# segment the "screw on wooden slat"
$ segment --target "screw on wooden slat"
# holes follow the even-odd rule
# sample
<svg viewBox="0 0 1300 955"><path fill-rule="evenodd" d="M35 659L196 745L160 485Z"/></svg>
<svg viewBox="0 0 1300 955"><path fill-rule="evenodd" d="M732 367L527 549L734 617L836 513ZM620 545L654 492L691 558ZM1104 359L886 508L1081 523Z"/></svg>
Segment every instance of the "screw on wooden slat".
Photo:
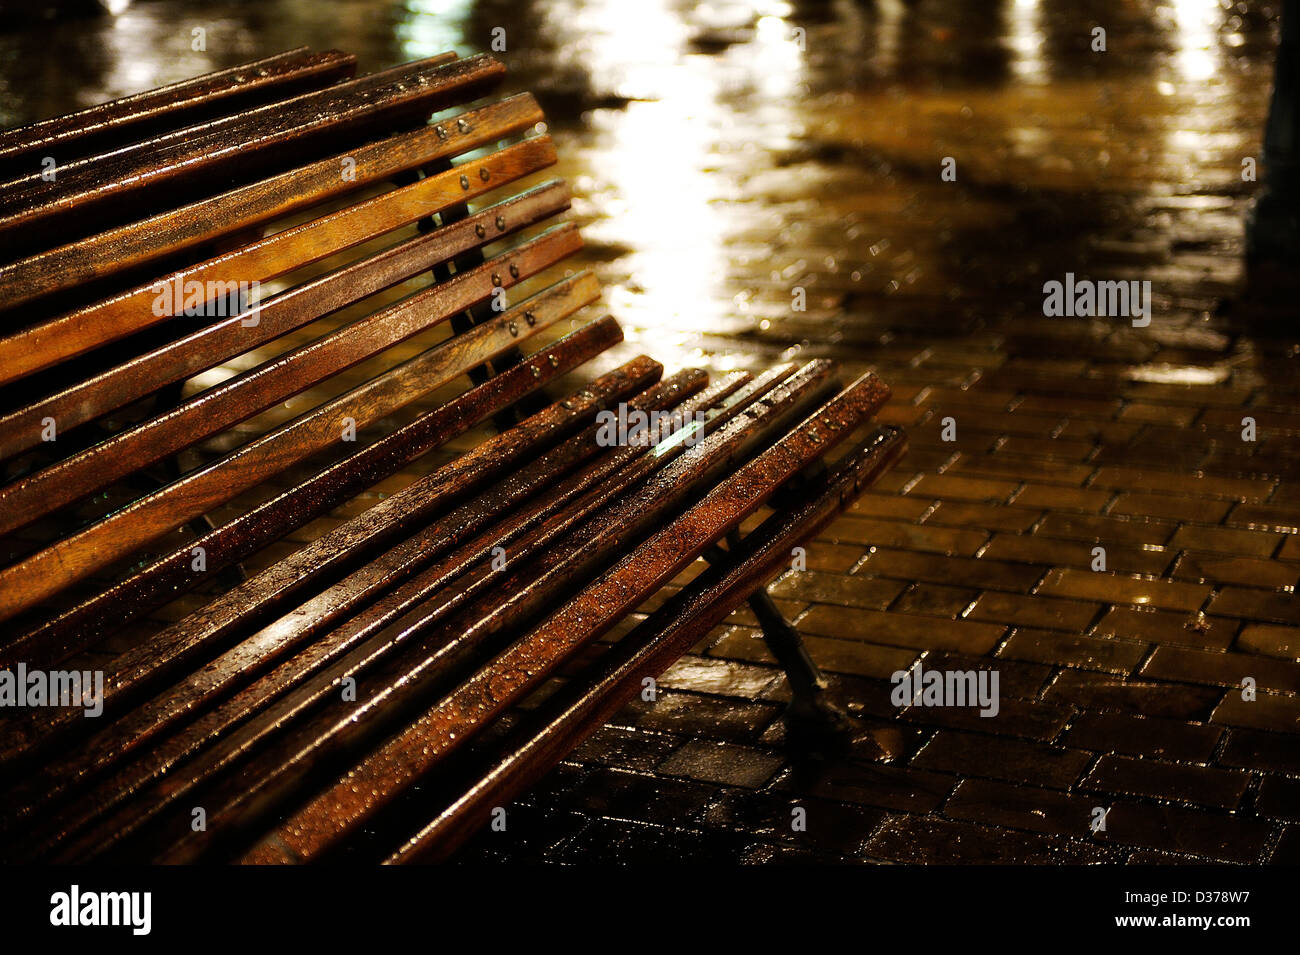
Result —
<svg viewBox="0 0 1300 955"><path fill-rule="evenodd" d="M486 234L486 230L483 225L480 223L475 225L475 231L476 235L480 238L484 238Z"/></svg>
<svg viewBox="0 0 1300 955"><path fill-rule="evenodd" d="M448 133L444 126L440 125L435 126L435 130L439 139L445 141L448 137Z"/></svg>
<svg viewBox="0 0 1300 955"><path fill-rule="evenodd" d="M524 314L525 319L530 326L534 326L537 320L535 314L531 311L526 311Z"/></svg>
<svg viewBox="0 0 1300 955"><path fill-rule="evenodd" d="M471 129L470 124L463 118L459 118L457 121L457 126L461 133L468 133Z"/></svg>
<svg viewBox="0 0 1300 955"><path fill-rule="evenodd" d="M518 265L515 263L511 263L509 266L509 271L512 277L517 278L519 277L520 271Z"/></svg>
<svg viewBox="0 0 1300 955"><path fill-rule="evenodd" d="M492 285L498 288L502 286L501 279L499 273L494 272L491 276Z"/></svg>
<svg viewBox="0 0 1300 955"><path fill-rule="evenodd" d="M469 190L469 178L465 175L461 175L460 180L460 184L463 190Z"/></svg>
<svg viewBox="0 0 1300 955"><path fill-rule="evenodd" d="M479 173L480 178L485 182L489 180L490 176L489 170L485 167L481 167Z"/></svg>
<svg viewBox="0 0 1300 955"><path fill-rule="evenodd" d="M504 231L506 225L506 221L504 215L498 215L495 220L495 224L498 231Z"/></svg>
<svg viewBox="0 0 1300 955"><path fill-rule="evenodd" d="M511 321L508 325L509 332L512 336L517 337L519 333L517 322Z"/></svg>

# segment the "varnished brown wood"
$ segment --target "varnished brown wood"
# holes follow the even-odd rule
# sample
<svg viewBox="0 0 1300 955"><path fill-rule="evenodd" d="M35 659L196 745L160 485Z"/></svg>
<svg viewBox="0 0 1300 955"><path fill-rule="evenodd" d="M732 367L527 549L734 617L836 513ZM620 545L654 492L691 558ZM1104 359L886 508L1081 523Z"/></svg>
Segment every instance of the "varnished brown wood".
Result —
<svg viewBox="0 0 1300 955"><path fill-rule="evenodd" d="M355 73L356 57L336 50L312 53L304 47L186 80L10 130L0 131L0 182L39 168L42 157L50 156L62 162L153 136L168 128L179 128L222 113L245 110L350 77Z"/></svg>
<svg viewBox="0 0 1300 955"><path fill-rule="evenodd" d="M554 164L557 156L548 136L531 139L325 216L277 233L259 241L54 319L0 338L0 384L12 381L173 317L165 311L157 315L154 306L163 285L198 283L205 289L217 284L262 282L281 275L478 196Z"/></svg>
<svg viewBox="0 0 1300 955"><path fill-rule="evenodd" d="M473 737L478 730L548 676L570 653L605 632L760 505L778 486L843 438L884 401L887 391L870 375L828 403L805 426L795 429L713 488L700 503L651 536L575 599L456 686L430 709L279 826L243 858L258 863L301 861L318 856L343 834L373 814L403 788ZM810 365L767 401L695 447L587 533L583 547L594 550L623 531L630 517L650 512L682 490L682 483L713 469L720 455L730 457L759 423L776 415L775 409L790 401L814 371ZM484 623L469 631L450 626L456 640L472 640ZM548 574L532 570L532 588L541 589ZM574 562L575 552L561 547L563 559L555 568ZM348 719L355 724L362 716L355 710ZM417 681L411 673L406 685ZM489 616L500 617L500 607Z"/></svg>
<svg viewBox="0 0 1300 955"><path fill-rule="evenodd" d="M378 614L368 610L364 620L351 619L324 639L312 639L310 648L233 696L210 715L165 740L154 740L140 758L109 781L95 783L95 805L108 808L167 771L166 791L131 801L128 820L118 816L97 827L98 851L103 851L163 808L282 728L336 687L343 675L356 671L356 656L370 663L401 644L382 641L373 649L354 649L398 612L391 606ZM305 608L296 608L283 618L292 628L276 622L209 664L201 673L180 682L118 722L107 737L89 739L22 790L41 802L72 784L92 779L105 767L119 762L142 742L155 737L182 716L219 697L313 635L329 619L348 615L350 601L323 595L308 602L311 608L327 602L331 614L304 626ZM538 480L549 484L548 463L559 464L561 448L590 444L590 435L580 435L527 466L532 476L517 472L492 485L485 496L496 499L497 506L476 498L481 524L501 513L509 500L529 498ZM381 558L385 562L399 551L426 550L428 557L471 535L477 525L453 514L420 531ZM629 401L629 406L645 409L672 407L703 384L705 374L695 369L655 385ZM564 481L567 493L542 503L533 520L600 480L599 469L587 469L579 482ZM372 563L350 577L362 590L350 589L352 605L363 599L363 592L390 586ZM169 772L182 759L242 723L237 739L223 739L196 764L192 759L181 772ZM689 402L692 407L707 407L737 385L735 380ZM442 560L434 575L447 575L464 557L464 548ZM66 824L69 830L90 822L84 819ZM258 648L256 658L247 651L250 644ZM340 665L320 672L336 660ZM258 713L274 703L264 716Z"/></svg>
<svg viewBox="0 0 1300 955"><path fill-rule="evenodd" d="M713 567L621 640L595 674L573 681L577 692L503 757L429 823L399 846L386 860L390 864L445 862L461 845L488 825L492 807L507 804L510 794L521 791L592 732L612 718L643 689L645 678L656 678L743 603L751 593L787 566L792 549L827 526L838 515L844 501L857 495L906 453L906 442L898 428L881 428L837 465L832 473L810 486L807 500L795 510L775 513L746 539L746 547L729 567Z"/></svg>
<svg viewBox="0 0 1300 955"><path fill-rule="evenodd" d="M57 593L62 588L158 539L166 532L198 516L296 462L341 440L345 418L353 418L358 429L414 398L408 389L384 402L370 400L374 388L370 382L261 437L247 445L30 556L0 572L0 621ZM463 335L440 347L415 372L402 366L382 377L386 384L407 378L425 382L422 391L466 372L517 343L520 328L526 328L525 312L532 312L538 324L550 324L598 298L600 289L591 273L579 273L475 329L476 336ZM407 308L383 314L392 320L372 323L385 348L427 327L431 320L419 308ZM484 274L466 273L463 288L480 287L477 302L491 295L490 279ZM329 336L327 345L348 354L360 346L354 327L345 339ZM12 487L30 504L25 482ZM14 509L12 519L22 521L31 511ZM461 309L453 309L437 317L441 321Z"/></svg>
<svg viewBox="0 0 1300 955"><path fill-rule="evenodd" d="M46 296L233 235L280 216L461 153L480 148L535 125L543 117L532 96L524 94L446 118L434 125L372 142L215 196L109 229L102 233L11 263L0 264L0 310L11 309Z"/></svg>
<svg viewBox="0 0 1300 955"><path fill-rule="evenodd" d="M487 55L458 60L448 54L350 81L237 115L182 129L99 156L86 157L55 169L51 180L38 173L0 185L0 249L8 253L45 244L63 228L73 228L84 234L111 222L113 215L190 199L263 174L285 168L346 137L358 142L361 137L416 123L433 112L481 95L504 76L504 66Z"/></svg>
<svg viewBox="0 0 1300 955"><path fill-rule="evenodd" d="M397 468L458 435L622 340L622 331L611 317L590 322L514 367L433 410L196 540L13 640L0 648L0 670L25 660L32 666L51 667L134 617L197 585L204 579L191 568L194 546L204 549L208 573L216 572L279 538L370 485L392 474Z"/></svg>
<svg viewBox="0 0 1300 955"><path fill-rule="evenodd" d="M270 298L250 311L237 314L108 369L26 407L0 416L0 459L40 444L44 419L55 419L60 430L67 430L142 397L167 384L180 381L319 318L452 259L489 241L505 238L569 207L569 193L564 183L554 181L486 209L469 218L415 238ZM106 446L83 453L88 456L117 453ZM506 273L507 286L515 281ZM55 467L69 467L66 461Z"/></svg>

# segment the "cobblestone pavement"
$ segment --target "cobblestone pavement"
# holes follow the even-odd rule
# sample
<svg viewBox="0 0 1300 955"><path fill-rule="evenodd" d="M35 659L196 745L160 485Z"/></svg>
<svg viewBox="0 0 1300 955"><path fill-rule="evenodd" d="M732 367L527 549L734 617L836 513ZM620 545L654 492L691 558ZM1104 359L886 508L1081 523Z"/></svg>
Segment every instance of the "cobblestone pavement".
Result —
<svg viewBox="0 0 1300 955"><path fill-rule="evenodd" d="M1242 261L1244 211L1256 186L1242 172L1258 156L1278 21L1269 4L1083 2L738 4L608 3L549 4L395 5L338 4L330 24L303 3L270 3L256 25L229 5L231 45L181 76L301 43L372 51L371 68L442 49L488 49L495 24L506 23L514 85L542 93L594 266L629 340L604 367L641 352L718 371L829 355L851 376L872 369L894 388L882 420L906 427L912 448L905 460L808 548L806 568L785 574L771 589L866 734L846 756L799 758L783 745L784 684L746 610L737 613L662 678L657 701L628 707L512 809L507 833L483 833L469 857L523 861L1300 862L1300 400L1294 299L1265 306ZM1043 317L1044 281L1078 278L1151 282L1151 319ZM919 664L926 670L997 671L1000 710L893 705L891 675ZM45 99L24 101L33 114L61 111L71 93L52 77ZM166 3L139 4L140 36L177 11ZM118 73L103 71L103 93L117 94ZM352 510L305 528L305 540ZM132 76L131 89L175 76ZM1093 51L1095 27L1105 29L1106 52Z"/></svg>

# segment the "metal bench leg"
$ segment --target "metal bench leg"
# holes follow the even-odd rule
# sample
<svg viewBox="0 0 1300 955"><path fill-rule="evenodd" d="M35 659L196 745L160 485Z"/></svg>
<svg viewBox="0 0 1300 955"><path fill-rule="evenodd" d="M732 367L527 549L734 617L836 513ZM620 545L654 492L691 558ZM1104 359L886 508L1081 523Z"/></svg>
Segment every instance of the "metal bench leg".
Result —
<svg viewBox="0 0 1300 955"><path fill-rule="evenodd" d="M785 717L790 742L797 745L818 748L847 746L861 731L855 720L829 699L830 682L812 659L798 631L786 619L765 588L759 588L748 599L748 603L759 623L766 645L786 674L793 695ZM711 548L706 557L713 562L730 557L720 548ZM740 542L739 534L733 531L727 538L731 548L736 549Z"/></svg>

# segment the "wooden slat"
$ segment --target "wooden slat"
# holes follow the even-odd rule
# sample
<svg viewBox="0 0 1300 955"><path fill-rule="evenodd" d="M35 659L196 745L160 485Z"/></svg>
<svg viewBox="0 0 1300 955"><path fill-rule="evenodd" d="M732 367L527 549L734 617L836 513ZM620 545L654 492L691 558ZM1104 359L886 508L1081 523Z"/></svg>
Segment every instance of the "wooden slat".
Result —
<svg viewBox="0 0 1300 955"><path fill-rule="evenodd" d="M152 212L172 204L217 191L314 156L313 152L341 138L386 132L405 123L415 123L432 112L480 96L504 76L504 65L485 55L455 61L451 53L354 80L238 115L183 129L100 156L87 157L56 169L53 182L37 174L0 185L0 248L10 254L59 237L60 226L86 233L112 224L113 214L137 214L142 206Z"/></svg>
<svg viewBox="0 0 1300 955"><path fill-rule="evenodd" d="M501 239L567 208L570 197L565 183L552 181L448 226L417 237L268 299L246 312L229 317L81 381L24 408L0 416L0 458L8 457L40 444L43 418L53 418L62 432L94 418L272 340L292 330L450 260L489 241Z"/></svg>
<svg viewBox="0 0 1300 955"><path fill-rule="evenodd" d="M398 793L539 684L574 651L602 634L687 566L711 542L718 539L755 511L774 490L847 436L882 405L889 392L874 376L868 374L837 396L808 421L715 486L702 501L619 560L615 568L447 694L421 716L290 817L246 854L243 861L260 863L301 861L317 857L348 831L370 817ZM757 412L700 444L666 471L688 473L759 417ZM628 507L645 507L647 494L628 501Z"/></svg>
<svg viewBox="0 0 1300 955"><path fill-rule="evenodd" d="M532 732L471 783L470 787L388 857L388 864L445 862L458 848L487 827L493 807L506 805L587 736L622 710L642 690L644 678L656 678L789 563L791 549L822 531L855 498L907 450L900 430L886 427L878 431L835 466L828 476L808 489L807 499L793 511L776 513L746 538L743 552L733 552L734 565L711 568L621 640L595 674L579 679L574 692Z"/></svg>
<svg viewBox="0 0 1300 955"><path fill-rule="evenodd" d="M540 272L581 248L575 224L566 222L471 271L348 324L184 400L161 415L121 431L95 445L0 488L0 534L7 533L225 429L491 297L496 287L507 288ZM309 308L306 321L317 317Z"/></svg>
<svg viewBox="0 0 1300 955"><path fill-rule="evenodd" d="M43 157L50 156L62 161L156 135L160 130L190 125L221 112L244 110L353 76L357 58L337 50L312 53L304 47L161 87L13 129L0 131L0 182L17 174L16 170L25 164L35 170Z"/></svg>
<svg viewBox="0 0 1300 955"><path fill-rule="evenodd" d="M10 309L23 304L238 233L300 209L418 168L492 143L536 125L543 117L532 95L522 94L447 118L436 124L364 145L173 210L168 210L0 267L0 309ZM344 159L354 162L352 180L342 177Z"/></svg>
<svg viewBox="0 0 1300 955"><path fill-rule="evenodd" d="M358 428L393 409L365 401L363 391L357 389L273 431L206 466L30 556L0 572L0 621L55 595L62 588L147 545L173 529L254 486L284 468L338 442L344 417L354 417ZM539 325L570 314L599 297L599 283L585 271L546 290L482 326L483 334L473 340L465 334L440 347L438 377L430 376L428 387L433 387L465 372L514 345L525 323L525 312L533 312ZM413 308L388 336L398 342L428 326ZM487 287L478 301L491 295L490 279L468 272L464 277ZM358 348L356 331L344 343Z"/></svg>
<svg viewBox="0 0 1300 955"><path fill-rule="evenodd" d="M234 632L251 624L258 615L272 614L321 581L355 566L379 549L394 545L402 535L463 494L471 494L573 432L607 402L627 398L658 380L663 367L643 355L606 374L576 394L555 403L375 505L253 577L212 600L206 607L120 655L106 675L104 686L105 713L111 713L119 702L158 684L201 655L221 648ZM18 724L0 725L0 763L18 760L77 713L64 708Z"/></svg>
<svg viewBox="0 0 1300 955"><path fill-rule="evenodd" d="M221 703L220 707L165 740L154 738L179 719L222 697L304 641L315 629L295 626L292 640L281 626L270 625L115 723L113 727L68 752L35 782L13 795L20 802L24 792L35 806L67 788L74 781L81 785L149 742L140 759L110 780L94 782L96 815L115 804L121 804L150 781L167 772L166 791L130 801L126 821L117 816L96 827L94 852L101 852L236 759L337 688L340 669L329 665L338 660L345 671L358 654L372 662L376 653L365 649L351 652L384 623L368 611L366 624L353 620L323 639L312 639L309 648ZM702 385L707 376L696 369L655 385L627 403L646 410L670 407ZM460 518L462 508L438 520L436 532L426 528L394 549L407 551L422 537L430 554L443 552L456 541L468 538L477 526ZM510 485L509 498L528 497L534 481L520 473L490 487L488 496L497 496L503 485ZM388 571L376 572L376 566L395 553L391 551L351 576L365 587L383 587ZM242 724L237 736L220 742L218 749L209 748L199 764L187 757ZM545 457L557 461L559 447L525 469L541 476ZM692 406L712 403L725 388L691 400ZM86 817L63 824L65 831L81 827L91 821ZM449 567L463 556L463 549L440 561ZM590 444L590 435L580 435L566 444ZM74 857L84 855L76 845L63 850ZM346 614L348 603L340 600L335 616ZM333 598L324 594L308 602L312 606ZM598 473L586 475L587 486L599 480ZM298 622L301 608L283 619ZM188 759L183 770L171 770L183 759ZM546 513L545 509L533 513L534 521ZM488 519L500 509L487 508Z"/></svg>
<svg viewBox="0 0 1300 955"><path fill-rule="evenodd" d="M262 282L320 260L452 206L469 201L496 188L554 164L557 158L549 137L541 135L329 215L277 233L259 241L43 323L0 338L0 384L13 381L173 317L154 312L160 282L185 285L196 281L202 285Z"/></svg>
<svg viewBox="0 0 1300 955"><path fill-rule="evenodd" d="M32 629L0 649L0 669L11 668L20 660L34 667L51 667L75 651L87 648L103 634L191 588L205 579L192 570L193 547L203 547L208 573L214 573L251 554L391 474L419 456L453 438L622 340L621 328L607 316L582 327L513 368L420 417L194 541L162 557L140 571Z"/></svg>
<svg viewBox="0 0 1300 955"><path fill-rule="evenodd" d="M236 791L224 805L214 798L208 800L209 818L224 826L249 825L250 807L264 805L271 792L283 794L299 781L303 772L323 759L333 759L392 731L395 723L440 686L454 687L467 662L497 648L490 643L499 630L529 625L545 607L553 607L652 528L669 523L672 513L729 465L731 455L780 428L792 412L805 407L829 386L829 363L814 363L771 392L759 381L746 386L739 406L754 409L733 418L717 432L655 471L655 461L685 447L678 435L636 458L635 464L649 463L652 476L635 494L626 494L624 482L607 482L538 528L542 534L555 521L567 526L544 550L507 566L506 572L496 573L491 593L414 640L414 658L365 676L357 703L283 742L241 771ZM207 840L201 834L177 846L168 861L192 860ZM391 641L409 622L391 624L383 633ZM767 384L789 373L787 369L772 372Z"/></svg>

